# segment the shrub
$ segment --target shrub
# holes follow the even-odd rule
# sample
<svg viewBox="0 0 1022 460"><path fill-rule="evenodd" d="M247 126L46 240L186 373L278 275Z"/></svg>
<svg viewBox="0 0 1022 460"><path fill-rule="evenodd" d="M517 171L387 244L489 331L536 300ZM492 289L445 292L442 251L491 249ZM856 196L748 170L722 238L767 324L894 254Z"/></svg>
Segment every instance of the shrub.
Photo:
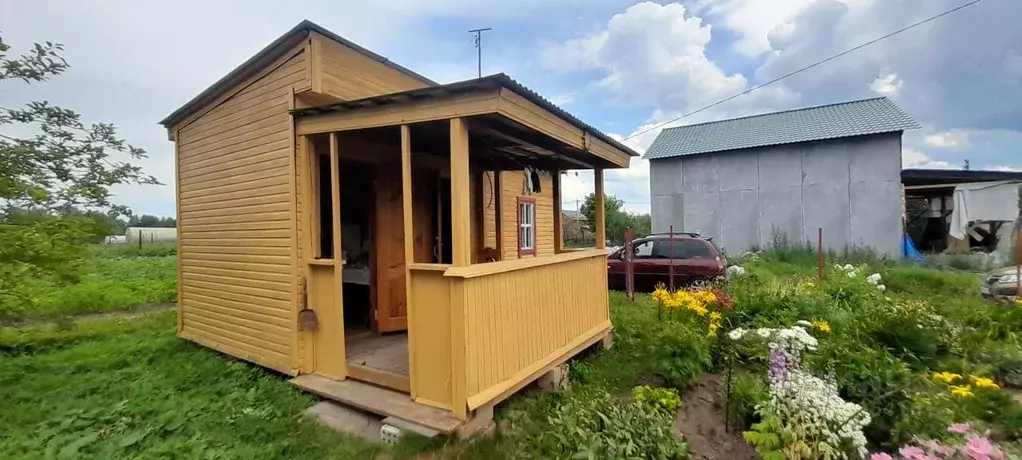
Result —
<svg viewBox="0 0 1022 460"><path fill-rule="evenodd" d="M540 435L529 440L531 444L529 451L522 454L534 458L597 458L620 459L642 458L649 459L679 459L684 457L687 451L686 445L674 432L673 415L655 409L637 400L627 403L616 400L605 390L589 390L566 397L548 412L547 421L554 429L546 430Z"/></svg>
<svg viewBox="0 0 1022 460"><path fill-rule="evenodd" d="M675 388L684 388L698 375L708 369L711 365L709 340L703 330L684 323L676 322L657 323L655 330L649 332L655 337L649 346L648 354L652 360L651 367L654 373L665 379L666 383Z"/></svg>
<svg viewBox="0 0 1022 460"><path fill-rule="evenodd" d="M648 386L641 386L633 388L633 395L638 402L649 409L669 415L675 414L683 402L681 398L676 390L669 388L652 388Z"/></svg>
<svg viewBox="0 0 1022 460"><path fill-rule="evenodd" d="M763 379L750 375L742 375L736 377L732 380L728 403L728 416L735 426L747 428L758 419L755 409L769 398L769 390Z"/></svg>

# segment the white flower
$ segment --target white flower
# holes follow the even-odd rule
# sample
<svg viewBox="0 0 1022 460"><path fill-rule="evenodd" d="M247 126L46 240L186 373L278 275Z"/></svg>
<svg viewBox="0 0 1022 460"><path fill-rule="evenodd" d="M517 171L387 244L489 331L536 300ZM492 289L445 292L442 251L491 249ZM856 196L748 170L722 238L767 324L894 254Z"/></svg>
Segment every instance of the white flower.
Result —
<svg viewBox="0 0 1022 460"><path fill-rule="evenodd" d="M851 271L846 272L846 274L849 278L853 278L857 276L857 273L853 270Z"/></svg>
<svg viewBox="0 0 1022 460"><path fill-rule="evenodd" d="M728 333L728 338L734 341L737 341L743 338L747 331L741 328L736 328Z"/></svg>
<svg viewBox="0 0 1022 460"><path fill-rule="evenodd" d="M727 268L727 274L730 276L735 275L733 276L741 275L745 274L746 270L741 266L737 265L732 265Z"/></svg>
<svg viewBox="0 0 1022 460"><path fill-rule="evenodd" d="M882 284L880 284L876 286L878 290L878 291L883 292L886 290L886 286Z"/></svg>
<svg viewBox="0 0 1022 460"><path fill-rule="evenodd" d="M855 267L850 264L846 264L841 268L845 271L851 271L855 270Z"/></svg>
<svg viewBox="0 0 1022 460"><path fill-rule="evenodd" d="M867 282L868 282L873 285L878 285L881 280L881 275L878 273L873 273L866 278Z"/></svg>

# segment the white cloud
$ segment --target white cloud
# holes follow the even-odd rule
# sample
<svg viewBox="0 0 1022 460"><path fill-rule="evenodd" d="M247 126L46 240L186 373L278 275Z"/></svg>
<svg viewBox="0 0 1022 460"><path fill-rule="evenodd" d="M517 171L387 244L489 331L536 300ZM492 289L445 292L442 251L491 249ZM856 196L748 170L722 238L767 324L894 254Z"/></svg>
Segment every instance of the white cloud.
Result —
<svg viewBox="0 0 1022 460"><path fill-rule="evenodd" d="M896 96L902 86L902 80L894 73L890 73L885 76L876 78L870 85L870 89L885 96Z"/></svg>
<svg viewBox="0 0 1022 460"><path fill-rule="evenodd" d="M999 165L995 166L988 166L983 169L988 170L1006 172L1022 172L1022 166L1014 166Z"/></svg>
<svg viewBox="0 0 1022 460"><path fill-rule="evenodd" d="M544 67L557 70L600 69L606 74L595 86L613 95L618 104L657 107L682 110L709 103L744 90L747 86L747 79L740 74L727 74L706 56L705 52L711 36L711 27L704 24L701 18L689 15L682 4L661 5L644 1L632 6L622 13L612 16L603 29L584 36L573 38L561 44L549 44L539 53Z"/></svg>
<svg viewBox="0 0 1022 460"><path fill-rule="evenodd" d="M950 131L940 132L928 134L924 137L924 142L928 147L943 148L953 148L969 146L969 137L968 132L960 130L952 130Z"/></svg>
<svg viewBox="0 0 1022 460"><path fill-rule="evenodd" d="M903 168L939 169L955 169L958 168L948 162L935 160L923 152L912 148L905 147L902 151L902 158Z"/></svg>
<svg viewBox="0 0 1022 460"><path fill-rule="evenodd" d="M783 44L785 39L792 31L792 26L789 22L797 13L813 2L813 0L704 0L697 2L696 11L715 19L720 18L724 26L738 34L738 39L731 45L735 51L749 57L756 57L775 49L780 49L777 45Z"/></svg>

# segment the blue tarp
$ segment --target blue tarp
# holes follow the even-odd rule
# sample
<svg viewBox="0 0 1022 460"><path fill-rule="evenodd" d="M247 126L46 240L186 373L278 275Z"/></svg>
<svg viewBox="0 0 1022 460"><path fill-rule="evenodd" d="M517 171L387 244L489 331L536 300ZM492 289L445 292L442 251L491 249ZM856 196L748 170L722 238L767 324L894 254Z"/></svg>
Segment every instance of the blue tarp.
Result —
<svg viewBox="0 0 1022 460"><path fill-rule="evenodd" d="M918 261L923 261L924 259L922 255L915 246L913 241L909 235L906 232L903 236L903 258L910 259Z"/></svg>

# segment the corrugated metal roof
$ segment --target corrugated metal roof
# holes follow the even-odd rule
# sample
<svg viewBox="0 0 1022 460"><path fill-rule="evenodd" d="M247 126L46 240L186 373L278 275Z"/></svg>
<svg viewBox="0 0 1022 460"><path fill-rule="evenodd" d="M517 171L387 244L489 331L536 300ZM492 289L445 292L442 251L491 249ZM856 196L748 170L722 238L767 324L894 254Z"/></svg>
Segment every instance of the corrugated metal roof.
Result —
<svg viewBox="0 0 1022 460"><path fill-rule="evenodd" d="M565 120L580 130L587 132L632 156L639 156L634 150L562 109L537 93L503 73L499 73L483 77L451 83L374 96L362 99L340 102L335 104L293 110L298 116L344 110L355 110L375 106L404 103L429 97L443 97L466 92L499 87L507 88L522 97Z"/></svg>
<svg viewBox="0 0 1022 460"><path fill-rule="evenodd" d="M828 105L664 129L657 137L645 154L645 159L658 159L750 148L901 131L919 128L919 124L886 97L880 97Z"/></svg>

